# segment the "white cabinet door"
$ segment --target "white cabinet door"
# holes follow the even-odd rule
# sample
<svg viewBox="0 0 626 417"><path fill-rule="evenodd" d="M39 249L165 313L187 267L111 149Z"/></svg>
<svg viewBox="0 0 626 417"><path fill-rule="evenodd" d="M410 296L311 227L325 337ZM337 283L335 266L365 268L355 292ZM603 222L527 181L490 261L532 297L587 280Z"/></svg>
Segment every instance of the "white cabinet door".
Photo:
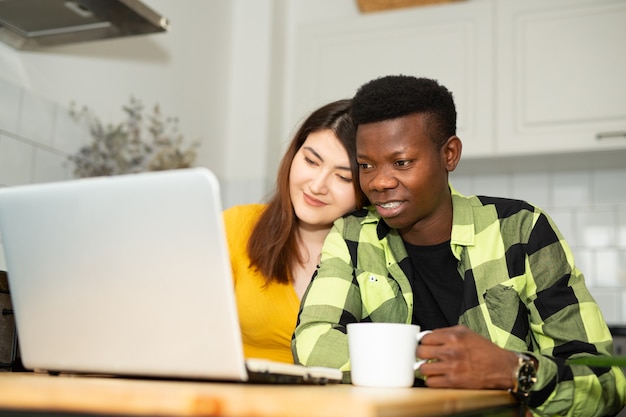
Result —
<svg viewBox="0 0 626 417"><path fill-rule="evenodd" d="M626 148L626 0L497 0L497 77L496 110L497 154L507 154L569 152Z"/></svg>
<svg viewBox="0 0 626 417"><path fill-rule="evenodd" d="M445 5L419 7L395 11L357 15L352 17L304 24L297 27L295 37L293 71L286 96L287 103L285 120L299 120L315 107L330 100L353 96L359 86L372 79L389 74L404 74L434 78L451 90L455 99L458 114L457 133L464 143L463 157L494 155L493 129L493 29L494 3L490 1L470 1Z"/></svg>

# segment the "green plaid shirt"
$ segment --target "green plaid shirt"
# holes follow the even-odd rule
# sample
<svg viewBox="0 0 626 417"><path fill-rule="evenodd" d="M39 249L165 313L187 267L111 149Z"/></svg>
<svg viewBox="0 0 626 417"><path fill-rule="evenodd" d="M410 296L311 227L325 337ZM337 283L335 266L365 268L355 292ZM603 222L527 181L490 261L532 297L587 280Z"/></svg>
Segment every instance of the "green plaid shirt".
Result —
<svg viewBox="0 0 626 417"><path fill-rule="evenodd" d="M538 208L522 201L479 196L465 197L452 190L453 214L451 249L458 262L458 270L464 281L464 298L459 323L490 339L499 346L508 350L533 354L539 361L538 380L529 399L530 410L539 415L602 416L617 412L626 401L626 380L621 368L593 368L581 365L565 365L565 358L590 355L611 355L612 337L597 305L586 287L583 275L575 266L570 248L548 215ZM295 362L309 366L327 366L342 369L349 381L349 360L346 326L350 322L369 321L411 323L413 308L413 295L407 272L411 265L403 241L397 230L389 228L370 207L337 220L325 241L320 266L303 299L292 346Z"/></svg>

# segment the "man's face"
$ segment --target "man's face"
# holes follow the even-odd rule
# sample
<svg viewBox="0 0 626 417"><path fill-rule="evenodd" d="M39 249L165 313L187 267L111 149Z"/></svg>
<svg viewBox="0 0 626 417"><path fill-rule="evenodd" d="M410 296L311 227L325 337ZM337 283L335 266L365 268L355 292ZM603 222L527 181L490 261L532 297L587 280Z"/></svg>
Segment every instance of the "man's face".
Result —
<svg viewBox="0 0 626 417"><path fill-rule="evenodd" d="M410 243L419 244L436 244L431 240L449 239L449 230L451 226L451 200L448 184L448 173L450 169L445 145L442 150L437 150L436 146L426 132L425 125L425 116L421 114L413 114L394 119L373 123L359 125L357 131L357 153L361 187L378 212L388 225L399 230L404 239Z"/></svg>

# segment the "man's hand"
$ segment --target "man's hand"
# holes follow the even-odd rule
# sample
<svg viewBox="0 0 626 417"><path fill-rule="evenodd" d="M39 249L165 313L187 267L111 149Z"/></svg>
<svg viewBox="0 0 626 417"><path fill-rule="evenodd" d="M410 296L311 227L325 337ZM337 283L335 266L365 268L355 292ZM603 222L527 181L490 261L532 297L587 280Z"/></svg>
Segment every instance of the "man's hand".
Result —
<svg viewBox="0 0 626 417"><path fill-rule="evenodd" d="M425 363L418 369L426 378L426 385L430 387L445 388L490 389L508 389L513 387L513 371L518 361L517 357L513 352L502 349L484 337L463 326L455 326L435 330L431 333L424 336L416 352L416 356L421 359L428 359L429 363Z"/></svg>

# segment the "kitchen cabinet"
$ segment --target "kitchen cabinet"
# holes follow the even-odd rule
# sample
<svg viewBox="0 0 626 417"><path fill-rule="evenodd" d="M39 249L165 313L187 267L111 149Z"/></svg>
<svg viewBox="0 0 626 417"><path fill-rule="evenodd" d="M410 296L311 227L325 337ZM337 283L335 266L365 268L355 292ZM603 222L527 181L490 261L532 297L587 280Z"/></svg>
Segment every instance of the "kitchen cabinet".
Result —
<svg viewBox="0 0 626 417"><path fill-rule="evenodd" d="M295 25L294 62L287 103L288 120L298 120L314 107L326 101L353 95L362 83L382 75L404 73L437 79L453 92L458 112L458 135L463 141L463 157L471 159L548 154L568 154L590 151L626 150L626 0L472 0L443 5L408 8L395 11L364 14Z"/></svg>
<svg viewBox="0 0 626 417"><path fill-rule="evenodd" d="M480 155L493 153L493 89L494 85L493 38L493 2L479 0L442 5L407 8L393 11L355 15L338 19L328 18L322 21L308 22L295 26L293 75L287 95L286 120L301 120L310 110L327 101L353 96L359 86L372 79L389 74L407 74L435 78L453 92L458 112L458 134L464 141L463 155Z"/></svg>
<svg viewBox="0 0 626 417"><path fill-rule="evenodd" d="M626 20L626 1L620 0L496 0L496 46L497 87L496 154L521 154L590 151L605 151L609 149L626 148Z"/></svg>

